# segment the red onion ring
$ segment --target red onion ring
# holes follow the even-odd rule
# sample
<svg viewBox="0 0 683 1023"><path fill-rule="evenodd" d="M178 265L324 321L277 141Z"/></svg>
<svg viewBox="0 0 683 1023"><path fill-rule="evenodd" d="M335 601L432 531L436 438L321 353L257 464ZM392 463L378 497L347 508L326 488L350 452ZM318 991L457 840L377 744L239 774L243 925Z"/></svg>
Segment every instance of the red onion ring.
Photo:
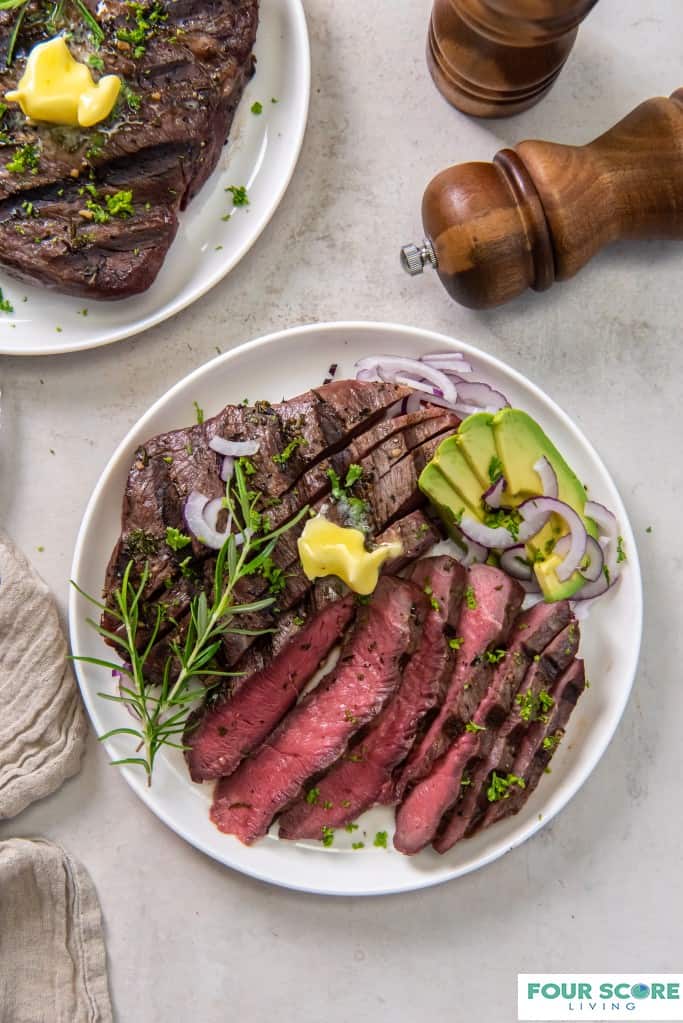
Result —
<svg viewBox="0 0 683 1023"><path fill-rule="evenodd" d="M549 461L546 456L542 456L534 465L533 468L541 480L543 495L547 497L558 498L559 488L558 481L556 473L552 465Z"/></svg>
<svg viewBox="0 0 683 1023"><path fill-rule="evenodd" d="M464 373L472 373L472 365L466 361L462 353L456 352L444 352L442 353L430 353L420 357L419 362L430 365L447 373L453 372L457 374Z"/></svg>
<svg viewBox="0 0 683 1023"><path fill-rule="evenodd" d="M220 550L226 541L231 530L231 521L229 517L224 531L220 531L215 528L219 512L224 507L222 499L218 498L211 500L204 495L197 491L192 491L187 498L184 509L184 515L187 526L198 541L211 549ZM244 538L242 533L234 534L236 545L242 545Z"/></svg>
<svg viewBox="0 0 683 1023"><path fill-rule="evenodd" d="M209 447L221 455L233 457L248 457L257 454L261 445L257 440L237 441L230 441L215 435L209 442Z"/></svg>
<svg viewBox="0 0 683 1023"><path fill-rule="evenodd" d="M444 373L413 359L394 356L380 356L367 357L356 363L356 371L373 370L378 373L381 379L392 382L403 382L417 389L417 382L422 378L426 378L438 393L437 396L454 403L457 399L457 392L455 386Z"/></svg>
<svg viewBox="0 0 683 1023"><path fill-rule="evenodd" d="M556 575L561 582L566 582L579 567L585 555L588 535L582 518L571 506L555 498L547 497L529 499L517 508L524 520L524 525L531 527L536 523L535 535L547 521L551 514L556 514L563 519L568 527L571 541L568 553L556 570Z"/></svg>
<svg viewBox="0 0 683 1023"><path fill-rule="evenodd" d="M220 475L221 480L227 483L232 477L234 473L234 465L235 461L233 457L229 456L225 456L222 461L222 465Z"/></svg>
<svg viewBox="0 0 683 1023"><path fill-rule="evenodd" d="M502 496L506 487L506 479L502 476L484 492L483 499L489 508L496 509L500 508Z"/></svg>
<svg viewBox="0 0 683 1023"><path fill-rule="evenodd" d="M589 582L595 582L600 576L604 574L603 569L605 561L603 550L599 543L592 536L588 535L586 546L586 556L589 560L589 564L585 568L582 562L579 568L580 574ZM558 540L554 548L553 553L557 553L561 558L567 553L570 543L569 537L565 535Z"/></svg>
<svg viewBox="0 0 683 1023"><path fill-rule="evenodd" d="M531 582L534 578L534 574L526 556L526 547L522 544L518 544L509 548L502 553L500 559L500 567L509 575L517 580Z"/></svg>

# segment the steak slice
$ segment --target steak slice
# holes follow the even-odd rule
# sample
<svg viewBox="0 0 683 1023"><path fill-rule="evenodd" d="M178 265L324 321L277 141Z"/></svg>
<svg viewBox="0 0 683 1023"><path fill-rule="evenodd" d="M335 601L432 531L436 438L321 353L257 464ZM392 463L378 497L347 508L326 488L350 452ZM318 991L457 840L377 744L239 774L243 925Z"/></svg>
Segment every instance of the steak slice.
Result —
<svg viewBox="0 0 683 1023"><path fill-rule="evenodd" d="M430 600L417 648L404 670L400 687L382 711L361 735L352 742L345 757L338 761L316 785L317 800L300 799L281 817L279 836L287 839L318 838L324 826L339 828L354 820L357 816L381 800L384 792L391 792L393 771L404 759L412 746L424 716L440 702L451 661L451 653L447 640L447 627L456 627L467 577L466 570L449 556L440 556L416 562L409 576L423 591L428 588Z"/></svg>
<svg viewBox="0 0 683 1023"><path fill-rule="evenodd" d="M96 47L72 4L61 5L56 26L47 30L44 10L30 0L17 22L17 9L0 11L0 35L6 51L18 25L14 60L3 63L0 84L2 94L16 85L31 47L60 31L69 31L69 46L77 60L98 59L99 74L118 74L124 83L116 106L106 121L87 129L32 122L13 104L3 114L0 160L0 261L13 276L65 292L103 299L121 298L144 291L154 280L176 232L179 212L202 186L217 163L245 85L253 73L253 49L258 21L258 0L208 0L199 9L185 0L142 5L146 14L156 5L161 17L146 37L141 53L120 37L137 26L133 5L116 0L89 5L105 36L101 46ZM132 192L133 215L108 216L105 198L117 191ZM28 147L34 158L22 168L11 161ZM88 202L99 205L98 220Z"/></svg>
<svg viewBox="0 0 683 1023"><path fill-rule="evenodd" d="M584 661L576 658L557 682L552 691L554 706L546 722L541 721L535 722L523 737L513 763L512 774L525 780L525 788L515 787L508 790L508 798L491 804L475 830L483 829L503 818L516 814L527 801L545 771L559 744L570 716L586 684Z"/></svg>
<svg viewBox="0 0 683 1023"><path fill-rule="evenodd" d="M513 699L533 661L572 618L568 601L552 604L539 603L519 616L511 630L512 638L504 658L496 667L485 695L473 715L471 730L461 734L450 748L433 766L429 774L415 785L397 811L394 846L404 854L414 854L426 846L436 835L442 818L456 803L462 791L470 782L465 769L481 752L489 734L495 734L496 728L504 722L510 711Z"/></svg>
<svg viewBox="0 0 683 1023"><path fill-rule="evenodd" d="M524 592L518 583L493 566L475 565L468 570L468 585L457 628L457 636L462 641L456 657L454 669L442 707L425 734L412 751L397 783L396 794L400 800L409 787L429 773L432 765L463 730L483 696L493 676L493 665L487 658L487 654L506 643L513 622L521 606Z"/></svg>
<svg viewBox="0 0 683 1023"><path fill-rule="evenodd" d="M245 680L232 698L205 713L197 728L185 736L186 758L193 782L214 779L231 774L243 758L260 745L295 703L298 697L344 632L352 617L355 605L352 596L330 604L306 624L261 671Z"/></svg>
<svg viewBox="0 0 683 1023"><path fill-rule="evenodd" d="M450 819L446 818L439 833L433 843L435 849L441 853L446 852L461 838L473 832L490 806L490 785L494 771L499 777L510 773L517 747L529 726L543 711L539 701L539 694L551 688L559 676L569 667L577 653L580 638L578 624L573 619L548 646L530 668L518 693L509 715L497 731L483 733L477 760L468 769L469 784L465 788Z"/></svg>
<svg viewBox="0 0 683 1023"><path fill-rule="evenodd" d="M399 684L402 664L414 647L424 597L413 584L385 576L380 581L369 603L359 609L354 627L345 639L338 664L329 675L290 712L262 747L230 776L217 783L210 817L221 832L235 835L247 845L265 834L275 816L300 795L307 782L331 765L345 750L352 736L376 716Z"/></svg>

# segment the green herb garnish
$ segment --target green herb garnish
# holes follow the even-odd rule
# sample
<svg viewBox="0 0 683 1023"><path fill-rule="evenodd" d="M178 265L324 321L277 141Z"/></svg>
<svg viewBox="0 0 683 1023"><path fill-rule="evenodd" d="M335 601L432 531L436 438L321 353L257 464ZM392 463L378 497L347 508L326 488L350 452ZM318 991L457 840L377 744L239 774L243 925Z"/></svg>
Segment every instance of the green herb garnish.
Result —
<svg viewBox="0 0 683 1023"><path fill-rule="evenodd" d="M477 723L472 720L467 723L465 727L465 731L469 733L474 734L486 730L485 726L478 725Z"/></svg>
<svg viewBox="0 0 683 1023"><path fill-rule="evenodd" d="M491 457L491 458L488 468L488 475L491 483L494 484L500 479L503 474L503 466L500 458L496 455Z"/></svg>
<svg viewBox="0 0 683 1023"><path fill-rule="evenodd" d="M333 828L328 826L322 826L321 830L322 834L322 843L324 847L331 847L334 841L334 837L335 833Z"/></svg>
<svg viewBox="0 0 683 1023"><path fill-rule="evenodd" d="M2 289L0 287L0 311L6 313L14 313L14 307L10 301L4 297Z"/></svg>
<svg viewBox="0 0 683 1023"><path fill-rule="evenodd" d="M496 802L502 799L507 799L511 795L510 788L514 785L522 789L526 788L526 782L521 778L513 774L509 774L505 777L500 776L494 771L489 785L487 789L487 798L489 802Z"/></svg>
<svg viewBox="0 0 683 1023"><path fill-rule="evenodd" d="M92 619L87 622L102 636L117 645L124 664L117 664L97 658L75 655L74 659L104 667L119 673L123 681L118 695L99 693L102 698L123 704L138 719L135 726L114 728L99 739L126 734L135 740L135 755L117 760L115 764L134 764L144 769L150 785L157 753L165 746L178 747L191 710L206 694L204 678L230 677L235 673L218 670L215 660L226 633L240 633L239 616L270 608L275 601L270 597L243 604L235 603L235 590L240 580L256 571L271 556L280 536L298 523L308 512L308 505L286 524L268 533L258 533L257 497L251 498L238 460L233 479L227 482L225 499L235 530L227 538L216 558L213 587L209 596L203 591L192 598L187 628L183 639L171 640L160 686L149 678L145 664L158 637L165 611L157 604L155 623L150 627L141 622L142 604L150 574L147 562L136 584L133 579L134 561L128 561L120 586L114 593L114 607L107 607L72 583L82 596L119 623L116 632L110 632ZM238 533L243 537L241 547L235 542ZM139 633L144 626L144 641Z"/></svg>
<svg viewBox="0 0 683 1023"><path fill-rule="evenodd" d="M449 639L448 642L449 647L454 650L459 650L464 642L464 637L454 637L456 638Z"/></svg>
<svg viewBox="0 0 683 1023"><path fill-rule="evenodd" d="M285 465L290 459L296 450L307 443L306 439L301 436L297 436L290 441L281 453L277 454L272 457L272 461L279 465Z"/></svg>
<svg viewBox="0 0 683 1023"><path fill-rule="evenodd" d="M256 101L251 105L251 110L252 114L256 115L260 115L263 110L262 102Z"/></svg>
<svg viewBox="0 0 683 1023"><path fill-rule="evenodd" d="M617 546L616 551L617 555L616 560L618 564L622 563L627 560L627 558L624 547L624 539L620 534L617 538Z"/></svg>
<svg viewBox="0 0 683 1023"><path fill-rule="evenodd" d="M233 205L237 207L241 207L249 205L249 200L246 186L233 186L225 187L225 191L231 193L233 201Z"/></svg>
<svg viewBox="0 0 683 1023"><path fill-rule="evenodd" d="M181 550L190 544L192 541L191 537L183 533L175 527L170 526L166 528L166 543L172 550L177 551Z"/></svg>
<svg viewBox="0 0 683 1023"><path fill-rule="evenodd" d="M465 591L465 595L466 605L468 609L472 610L477 609L478 605L475 593L473 588L470 584Z"/></svg>
<svg viewBox="0 0 683 1023"><path fill-rule="evenodd" d="M130 28L121 28L116 31L117 39L130 45L132 49L133 58L139 59L145 54L150 38L154 35L160 24L168 19L168 15L163 6L156 1L148 6L135 2L127 2L126 5L133 16L134 26Z"/></svg>
<svg viewBox="0 0 683 1023"><path fill-rule="evenodd" d="M23 174L27 173L36 174L39 166L39 157L35 145L27 143L17 148L11 160L7 162L6 169L11 173Z"/></svg>
<svg viewBox="0 0 683 1023"><path fill-rule="evenodd" d="M385 831L378 831L374 837L373 846L380 848L387 848L388 838L388 833Z"/></svg>
<svg viewBox="0 0 683 1023"><path fill-rule="evenodd" d="M204 411L199 405L196 399L193 403L196 415L196 421L198 425L202 425L204 422Z"/></svg>

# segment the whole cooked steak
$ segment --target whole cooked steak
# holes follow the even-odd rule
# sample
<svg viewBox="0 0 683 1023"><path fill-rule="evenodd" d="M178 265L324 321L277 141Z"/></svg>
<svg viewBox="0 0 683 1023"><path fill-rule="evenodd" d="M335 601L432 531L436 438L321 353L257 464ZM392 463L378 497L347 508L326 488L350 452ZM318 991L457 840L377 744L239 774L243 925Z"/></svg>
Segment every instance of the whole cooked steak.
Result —
<svg viewBox="0 0 683 1023"><path fill-rule="evenodd" d="M123 87L110 117L90 129L29 122L18 107L0 104L0 264L14 276L73 294L104 299L119 299L145 291L154 281L177 230L179 213L200 189L216 165L244 87L254 69L253 47L258 23L258 0L152 0L148 3L84 0L59 0L55 4L29 0L24 6L0 11L0 99L17 84L32 46L66 30L72 55L92 68L94 76L119 74ZM85 4L105 36L99 44L87 17L82 14Z"/></svg>

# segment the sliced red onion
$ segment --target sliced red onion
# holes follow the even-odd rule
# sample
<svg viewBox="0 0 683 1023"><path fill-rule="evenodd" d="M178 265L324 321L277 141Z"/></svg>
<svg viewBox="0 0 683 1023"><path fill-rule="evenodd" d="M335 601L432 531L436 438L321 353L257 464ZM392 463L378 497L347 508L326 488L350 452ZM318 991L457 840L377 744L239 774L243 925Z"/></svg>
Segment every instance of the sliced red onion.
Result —
<svg viewBox="0 0 683 1023"><path fill-rule="evenodd" d="M588 535L586 545L586 554L579 567L580 574L589 582L594 582L602 575L605 561L603 550L597 540ZM552 553L557 553L560 557L564 557L570 548L570 537L566 535L558 540ZM584 566L587 557L588 565Z"/></svg>
<svg viewBox="0 0 683 1023"><path fill-rule="evenodd" d="M478 382L466 381L457 384L458 398L455 407L456 411L468 415L478 411L493 413L497 412L504 408L509 407L509 403L504 395L487 384Z"/></svg>
<svg viewBox="0 0 683 1023"><path fill-rule="evenodd" d="M464 556L458 559L464 567L468 567L473 564L478 563L483 563L487 558L489 553L489 549L471 540L462 534L459 541L465 549Z"/></svg>
<svg viewBox="0 0 683 1023"><path fill-rule="evenodd" d="M566 582L579 567L585 555L588 535L582 518L571 506L555 498L541 497L528 500L518 507L518 511L523 516L525 526L536 526L532 536L540 530L551 514L557 514L568 526L571 543L567 554L555 572L561 582Z"/></svg>
<svg viewBox="0 0 683 1023"><path fill-rule="evenodd" d="M573 596L572 601L588 601L598 597L610 590L618 584L620 580L620 576L611 576L609 581L606 574L603 570L600 577L594 582L586 582L584 586Z"/></svg>
<svg viewBox="0 0 683 1023"><path fill-rule="evenodd" d="M235 461L233 457L229 456L225 456L223 459L220 475L221 480L227 483L232 477L234 473L234 467Z"/></svg>
<svg viewBox="0 0 683 1023"><path fill-rule="evenodd" d="M396 356L385 356L381 355L368 357L356 363L356 370L361 372L370 370L377 372L383 380L394 382L402 382L414 387L420 379L425 378L439 392L438 396L452 402L457 401L457 394L456 387L448 377L439 370L413 359Z"/></svg>
<svg viewBox="0 0 683 1023"><path fill-rule="evenodd" d="M441 353L430 353L422 356L419 361L426 364L434 367L444 372L467 373L472 373L472 368L471 364L467 362L462 354L457 352L445 352Z"/></svg>
<svg viewBox="0 0 683 1023"><path fill-rule="evenodd" d="M500 566L507 574L520 581L524 581L531 582L534 578L534 574L532 568L529 563L526 553L526 547L522 544L517 544L503 552L500 558Z"/></svg>
<svg viewBox="0 0 683 1023"><path fill-rule="evenodd" d="M212 549L219 551L224 544L229 534L231 524L228 520L225 530L221 532L215 528L219 512L223 506L221 498L210 500L198 491L192 491L186 501L184 511L185 520L189 529L199 542ZM242 534L236 534L235 538L236 544L241 544L243 540Z"/></svg>
<svg viewBox="0 0 683 1023"><path fill-rule="evenodd" d="M209 441L209 447L213 450L225 456L236 457L248 457L254 455L259 451L260 444L257 440L239 441L232 441L216 436Z"/></svg>
<svg viewBox="0 0 683 1023"><path fill-rule="evenodd" d="M468 515L463 515L460 526L463 533L476 542L493 549L504 550L520 544L524 544L541 530L553 512L562 514L564 509L572 510L562 502L550 498L540 497L528 500L517 509L523 520L520 524L515 536L503 526L489 527Z"/></svg>
<svg viewBox="0 0 683 1023"><path fill-rule="evenodd" d="M533 466L534 471L537 473L541 480L543 496L557 498L559 490L557 475L552 465L549 461L546 456L542 456Z"/></svg>
<svg viewBox="0 0 683 1023"><path fill-rule="evenodd" d="M485 492L483 496L484 501L491 509L498 509L501 504L501 499L506 487L506 480L502 475L498 480L491 485Z"/></svg>
<svg viewBox="0 0 683 1023"><path fill-rule="evenodd" d="M617 558L618 534L618 523L613 513L603 505L594 501L587 501L585 507L585 514L597 524L601 535L601 545L605 558L605 565L610 583L615 581L619 574Z"/></svg>

